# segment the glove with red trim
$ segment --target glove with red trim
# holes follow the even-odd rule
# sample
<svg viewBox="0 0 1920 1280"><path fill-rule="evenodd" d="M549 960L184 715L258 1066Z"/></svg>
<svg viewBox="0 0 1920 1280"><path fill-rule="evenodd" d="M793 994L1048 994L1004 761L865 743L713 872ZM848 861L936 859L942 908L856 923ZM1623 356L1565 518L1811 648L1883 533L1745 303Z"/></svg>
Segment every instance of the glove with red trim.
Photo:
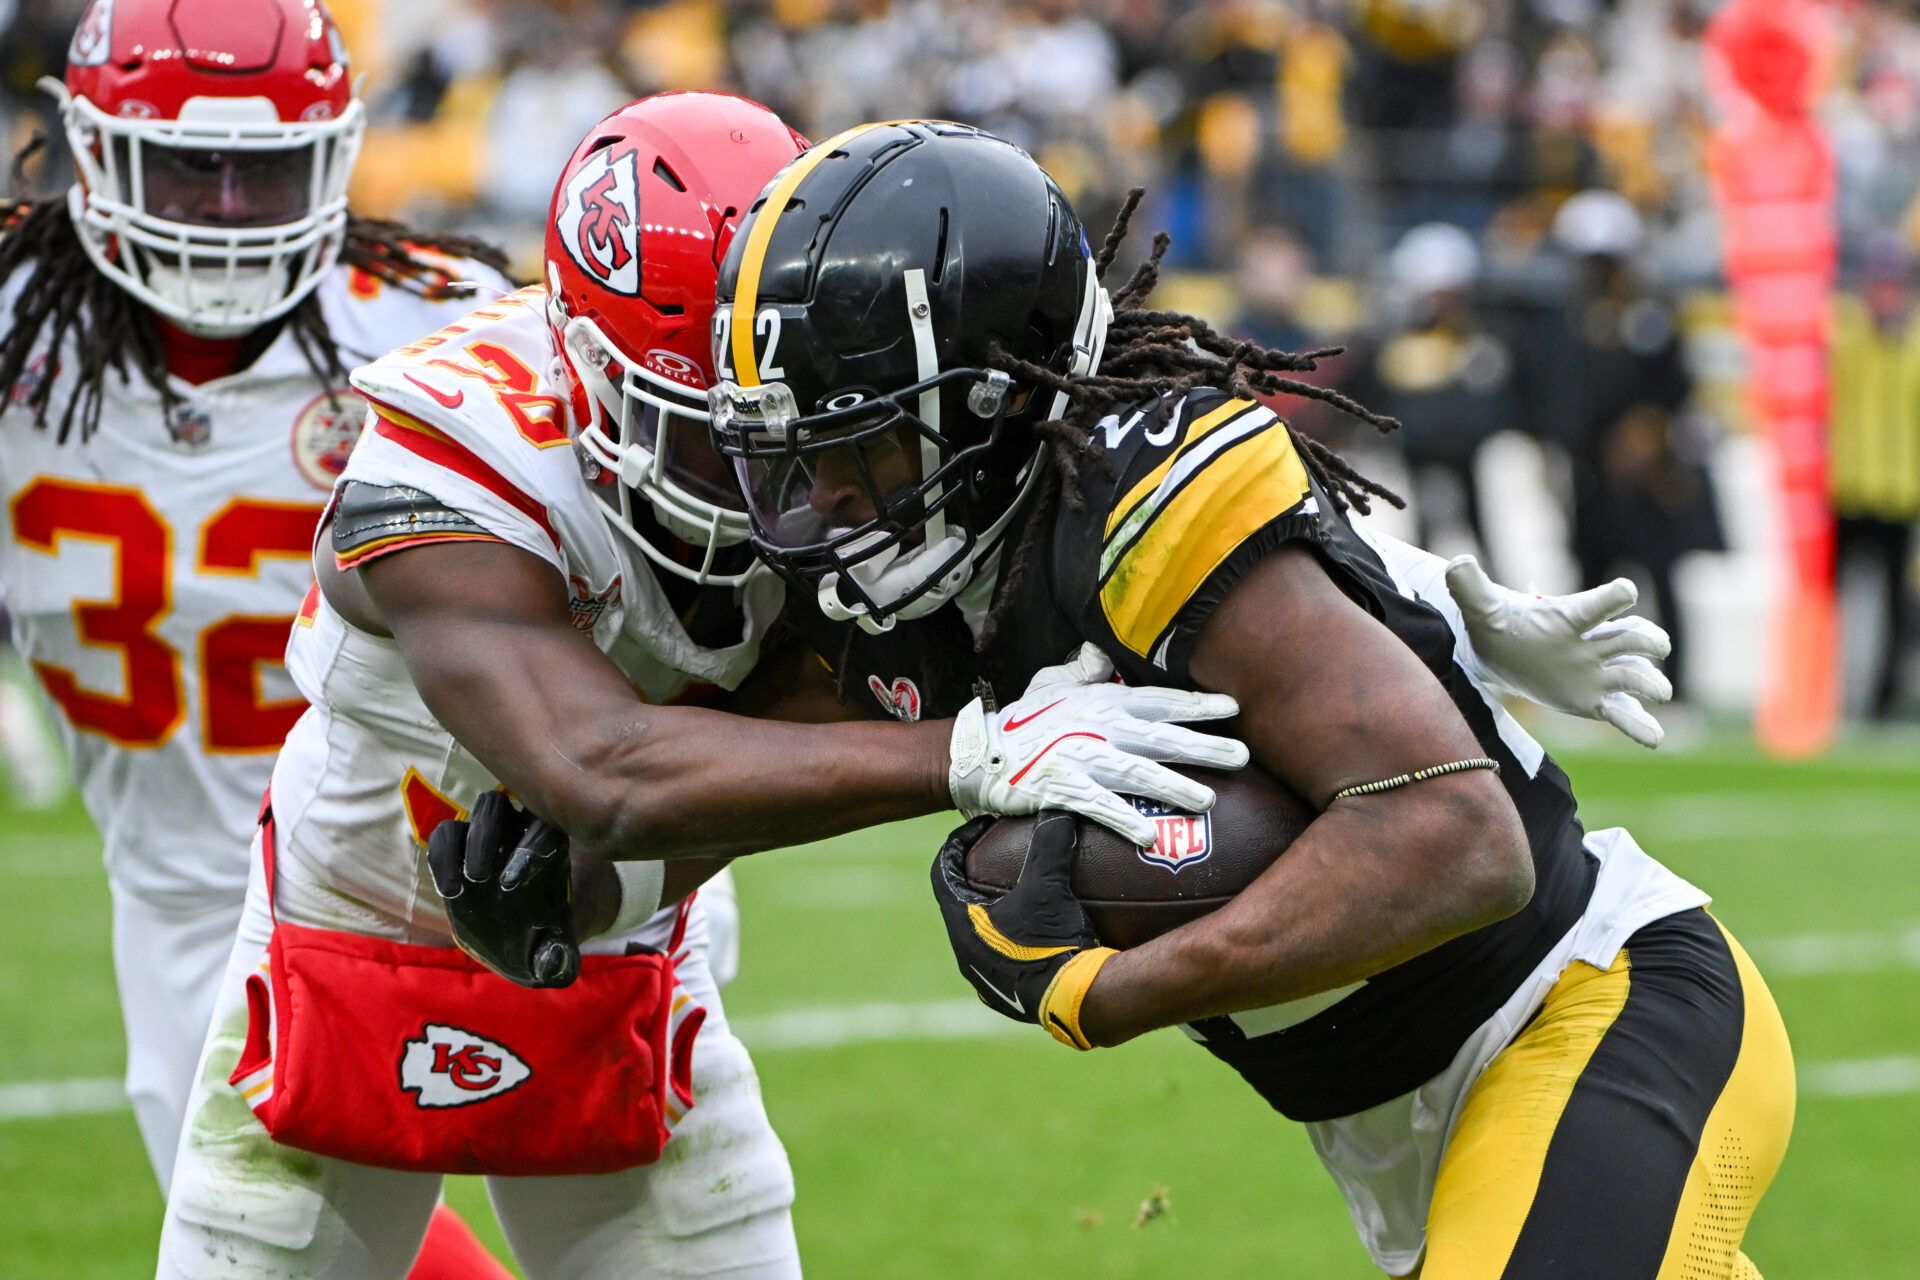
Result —
<svg viewBox="0 0 1920 1280"><path fill-rule="evenodd" d="M1212 789L1165 767L1166 763L1232 770L1246 765L1248 752L1244 743L1187 729L1174 722L1225 719L1238 713L1237 703L1227 695L1113 683L1114 665L1090 642L1065 664L1039 670L1020 699L990 715L978 698L959 713L951 738L949 784L956 807L965 815L1025 815L1047 808L1062 809L1090 818L1145 847L1154 843L1155 825L1120 796L1139 796L1191 813L1212 808Z"/></svg>

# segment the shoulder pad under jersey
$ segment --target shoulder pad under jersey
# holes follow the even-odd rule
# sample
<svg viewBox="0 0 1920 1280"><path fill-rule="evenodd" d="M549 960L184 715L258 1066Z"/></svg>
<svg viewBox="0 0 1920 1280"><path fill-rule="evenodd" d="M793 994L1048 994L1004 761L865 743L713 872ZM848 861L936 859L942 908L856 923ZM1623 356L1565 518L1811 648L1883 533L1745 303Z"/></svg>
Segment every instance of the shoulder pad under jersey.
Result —
<svg viewBox="0 0 1920 1280"><path fill-rule="evenodd" d="M465 538L495 540L482 525L422 490L408 486L380 486L351 480L343 481L332 510L331 541L339 568L358 568L386 554L424 541Z"/></svg>
<svg viewBox="0 0 1920 1280"><path fill-rule="evenodd" d="M1056 538L1056 575L1065 599L1086 601L1083 626L1131 678L1184 679L1187 651L1207 615L1250 564L1282 540L1311 533L1321 505L1289 427L1265 405L1205 387L1181 397L1147 402L1104 420L1096 429L1106 454L1081 468L1082 502L1078 510L1062 503Z"/></svg>
<svg viewBox="0 0 1920 1280"><path fill-rule="evenodd" d="M350 374L353 385L368 399L441 429L461 430L481 417L497 417L513 426L539 448L567 440L559 390L549 384L553 340L545 316L546 291L536 285L487 302L432 333L403 344Z"/></svg>
<svg viewBox="0 0 1920 1280"><path fill-rule="evenodd" d="M545 291L535 288L498 299L352 373L353 386L370 402L368 426L347 464L344 477L377 486L403 486L421 489L502 537L560 564L565 530L599 532L599 516L583 486L571 442L567 403L550 378L554 344L544 311Z"/></svg>

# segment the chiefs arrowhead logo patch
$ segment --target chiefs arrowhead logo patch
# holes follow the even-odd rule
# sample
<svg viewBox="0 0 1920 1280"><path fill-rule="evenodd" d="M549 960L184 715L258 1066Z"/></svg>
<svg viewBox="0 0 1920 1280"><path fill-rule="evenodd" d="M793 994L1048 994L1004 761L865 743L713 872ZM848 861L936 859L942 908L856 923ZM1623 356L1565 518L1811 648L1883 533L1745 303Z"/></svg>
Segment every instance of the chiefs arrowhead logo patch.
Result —
<svg viewBox="0 0 1920 1280"><path fill-rule="evenodd" d="M631 149L615 154L611 146L592 155L568 181L555 227L570 258L591 278L611 292L637 297L641 292L638 232L637 153Z"/></svg>
<svg viewBox="0 0 1920 1280"><path fill-rule="evenodd" d="M1151 818L1155 825L1155 841L1152 847L1136 850L1142 861L1168 868L1176 874L1188 866L1206 859L1211 854L1211 836L1210 815L1206 813L1192 814L1137 797L1128 797L1134 808L1144 816Z"/></svg>
<svg viewBox="0 0 1920 1280"><path fill-rule="evenodd" d="M870 689L883 706L897 719L908 722L919 721L921 712L921 695L915 683L905 676L894 679L890 687L877 676L870 675L868 681Z"/></svg>
<svg viewBox="0 0 1920 1280"><path fill-rule="evenodd" d="M69 65L82 67L103 65L108 61L111 51L114 0L95 0L84 13L70 44L68 58Z"/></svg>
<svg viewBox="0 0 1920 1280"><path fill-rule="evenodd" d="M405 1040L400 1066L400 1088L416 1094L415 1103L422 1108L444 1108L472 1104L508 1092L531 1078L532 1070L517 1054L498 1042L465 1029L441 1024L425 1023L422 1038Z"/></svg>

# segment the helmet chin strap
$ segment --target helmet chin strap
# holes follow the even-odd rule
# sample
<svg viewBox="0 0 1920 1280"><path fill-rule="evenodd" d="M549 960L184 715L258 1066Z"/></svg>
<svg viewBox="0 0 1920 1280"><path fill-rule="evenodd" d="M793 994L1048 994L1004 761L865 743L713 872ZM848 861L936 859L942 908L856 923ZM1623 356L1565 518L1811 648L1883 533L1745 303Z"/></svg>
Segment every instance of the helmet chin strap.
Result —
<svg viewBox="0 0 1920 1280"><path fill-rule="evenodd" d="M233 337L248 333L264 323L256 317L268 310L283 293L281 283L285 273L270 266L178 268L155 263L148 266L146 283L155 295L176 309L176 315L169 317L178 327L202 337ZM236 312L247 319L232 321L223 318Z"/></svg>
<svg viewBox="0 0 1920 1280"><path fill-rule="evenodd" d="M949 533L936 542L930 541L904 554L898 546L881 549L849 568L846 574L859 585L867 597L884 606L891 599L899 599L921 585L930 573L955 554L965 541L962 534ZM899 619L911 620L933 612L964 587L972 574L972 558L963 560L917 599L876 619L864 603L848 605L839 597L840 574L830 573L821 580L817 596L823 613L836 622L855 621L863 630L876 635L889 631ZM877 530L851 542L848 549L852 554L890 535Z"/></svg>
<svg viewBox="0 0 1920 1280"><path fill-rule="evenodd" d="M1090 256L1087 262L1085 288L1073 339L1073 350L1068 369L1069 376L1087 376L1097 372L1113 316L1110 297L1101 285ZM1066 391L1055 392L1046 417L1052 421L1063 417L1068 408L1069 396Z"/></svg>
<svg viewBox="0 0 1920 1280"><path fill-rule="evenodd" d="M932 612L965 589L978 562L994 552L1014 514L1021 509L1040 473L1038 447L1026 465L1018 494L958 565L909 604L877 620L865 604L848 605L839 597L840 574L830 572L819 582L818 601L824 615L837 622L853 621L872 635L890 630L897 619L914 619ZM915 590L964 543L964 531L949 531L943 510L929 516L923 545L905 554L897 546L879 551L846 570L868 598L882 605ZM1075 329L1069 374L1084 377L1098 370L1113 313L1110 298L1101 285L1089 255L1082 302ZM909 324L915 346L918 381L927 382L939 374L939 366L924 271L916 268L904 272ZM936 434L940 427L940 393L931 388L921 393L918 414ZM932 475L940 467L939 447L925 434L921 439L922 475ZM1067 392L1057 392L1049 409L1048 418L1059 418L1067 410ZM848 545L853 553L887 535L877 531ZM938 487L929 490L928 501L938 501Z"/></svg>
<svg viewBox="0 0 1920 1280"><path fill-rule="evenodd" d="M891 629L896 619L914 619L932 612L965 590L980 563L993 554L1040 476L1040 451L1037 447L1022 473L1020 489L1014 499L977 542L969 555L923 595L882 619L874 619L865 604L847 605L839 595L840 575L831 573L822 578L817 596L823 613L836 622L854 621L870 634L881 634ZM964 538L958 534L949 534L936 543L930 541L904 555L898 547L885 549L849 568L848 573L870 599L884 603L889 597L898 599L919 585L935 567L952 555ZM887 536L877 530L849 545L852 552Z"/></svg>

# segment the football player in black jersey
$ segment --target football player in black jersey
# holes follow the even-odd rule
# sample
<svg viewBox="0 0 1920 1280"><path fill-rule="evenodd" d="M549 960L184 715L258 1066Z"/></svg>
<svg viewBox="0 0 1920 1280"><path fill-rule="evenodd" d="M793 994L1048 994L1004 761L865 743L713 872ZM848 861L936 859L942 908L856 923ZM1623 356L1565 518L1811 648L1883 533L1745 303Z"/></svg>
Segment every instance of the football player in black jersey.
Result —
<svg viewBox="0 0 1920 1280"><path fill-rule="evenodd" d="M726 253L716 314L713 422L751 512L755 550L820 605L793 620L868 714L947 716L976 698L1009 700L1034 673L1073 651L1080 680L1113 665L1123 680L1232 694L1252 757L1321 811L1285 856L1227 907L1126 953L1098 946L1066 887L1073 823L1042 822L1019 887L997 903L976 899L954 871L978 825L962 828L936 861L934 880L961 968L988 1004L1082 1050L1179 1024L1287 1116L1305 1122L1371 1253L1386 1272L1438 1280L1493 1277L1755 1277L1740 1247L1749 1215L1782 1159L1793 1111L1792 1057L1772 997L1740 947L1703 909L1708 897L1644 854L1625 830L1584 831L1567 777L1491 698L1476 660L1455 645L1456 602L1412 573L1358 517L1385 492L1273 414L1264 398L1312 394L1371 421L1362 407L1292 378L1313 360L1234 342L1192 317L1147 305L1163 246L1111 297L1100 282L1124 227L1093 252L1069 202L1024 152L964 126L923 122L854 128L802 154L768 187ZM1645 687L1624 665L1619 693Z"/></svg>

